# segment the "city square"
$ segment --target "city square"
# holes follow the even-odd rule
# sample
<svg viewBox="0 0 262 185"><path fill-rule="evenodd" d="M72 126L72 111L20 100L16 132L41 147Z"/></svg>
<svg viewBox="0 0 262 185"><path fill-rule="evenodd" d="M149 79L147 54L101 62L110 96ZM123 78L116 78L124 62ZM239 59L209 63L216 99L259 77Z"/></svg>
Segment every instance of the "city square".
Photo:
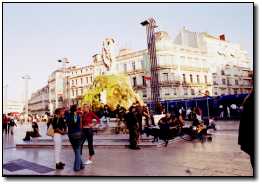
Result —
<svg viewBox="0 0 262 185"><path fill-rule="evenodd" d="M203 4L200 8L195 4L172 3L168 4L133 4L128 7L120 3L108 10L107 4L43 4L39 5L32 3L26 5L6 3L2 5L4 9L4 34L6 38L4 43L3 128L3 176L160 176L237 176L254 177L255 158L254 153L254 101L253 44L252 40L253 26L247 17L253 18L253 3L233 4ZM195 21L199 15L203 17L209 15L210 19L217 20L220 24L203 23L200 27ZM189 10L193 10L187 19L179 18L180 10ZM239 12L245 12L245 18L240 19L238 23L233 23L229 20L239 16ZM224 11L223 19L211 12L216 9ZM126 16L121 17L121 12L126 12ZM50 15L44 16L46 11L50 11ZM64 18L73 12L72 17ZM104 14L98 14L102 9ZM133 15L133 9L138 15ZM71 21L70 27L66 21Z"/></svg>

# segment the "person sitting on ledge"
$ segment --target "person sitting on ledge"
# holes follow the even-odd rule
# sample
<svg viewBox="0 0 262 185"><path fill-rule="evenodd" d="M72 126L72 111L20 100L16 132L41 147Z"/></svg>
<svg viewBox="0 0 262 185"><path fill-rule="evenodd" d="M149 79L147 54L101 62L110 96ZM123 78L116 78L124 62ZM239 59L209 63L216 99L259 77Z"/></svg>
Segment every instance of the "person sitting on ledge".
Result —
<svg viewBox="0 0 262 185"><path fill-rule="evenodd" d="M38 125L36 121L33 121L32 124L33 131L27 131L26 134L25 138L22 140L26 141L30 141L30 138L33 137L41 137L40 133L39 135L39 130Z"/></svg>

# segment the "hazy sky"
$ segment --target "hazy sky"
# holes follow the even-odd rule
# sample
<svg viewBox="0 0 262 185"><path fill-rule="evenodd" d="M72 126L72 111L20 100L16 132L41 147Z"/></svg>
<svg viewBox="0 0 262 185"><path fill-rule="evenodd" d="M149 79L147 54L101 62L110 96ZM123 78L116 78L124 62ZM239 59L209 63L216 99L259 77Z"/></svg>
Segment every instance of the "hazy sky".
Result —
<svg viewBox="0 0 262 185"><path fill-rule="evenodd" d="M17 100L24 100L24 83L21 77L27 72L31 77L29 88L30 93L47 84L48 75L61 65L56 61L60 58L66 57L75 65L86 65L90 62L92 55L101 52L102 41L106 37L114 37L119 47L127 47L137 50L146 48L146 37L145 28L140 25L140 22L150 17L154 17L159 25L158 30L162 30L166 31L174 38L181 28L185 26L190 30L198 32L206 31L214 35L225 33L227 39L232 42L241 44L242 47L248 51L250 57L252 57L253 47L253 8L252 4L237 3L231 4L202 3L198 4L187 3L171 4L118 4L114 3L108 4L39 4L18 4L4 4L3 15L3 39L4 75L3 84L8 84L8 99Z"/></svg>

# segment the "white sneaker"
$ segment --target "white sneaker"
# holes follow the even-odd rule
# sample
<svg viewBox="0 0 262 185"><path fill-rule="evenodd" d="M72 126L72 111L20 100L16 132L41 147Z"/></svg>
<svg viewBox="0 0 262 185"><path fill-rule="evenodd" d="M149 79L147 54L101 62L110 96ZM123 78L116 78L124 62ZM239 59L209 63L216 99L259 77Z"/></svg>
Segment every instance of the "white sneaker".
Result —
<svg viewBox="0 0 262 185"><path fill-rule="evenodd" d="M90 160L88 160L84 162L84 165L92 164L93 162Z"/></svg>

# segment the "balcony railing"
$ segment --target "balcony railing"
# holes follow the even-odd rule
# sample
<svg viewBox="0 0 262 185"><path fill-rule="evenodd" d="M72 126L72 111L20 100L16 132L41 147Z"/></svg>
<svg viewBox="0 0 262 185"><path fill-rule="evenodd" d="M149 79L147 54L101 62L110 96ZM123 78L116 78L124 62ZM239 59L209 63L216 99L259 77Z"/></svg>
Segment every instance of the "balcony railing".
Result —
<svg viewBox="0 0 262 185"><path fill-rule="evenodd" d="M176 86L180 85L180 81L174 80L161 80L160 82L159 80L159 85L162 86L176 85L178 85Z"/></svg>

